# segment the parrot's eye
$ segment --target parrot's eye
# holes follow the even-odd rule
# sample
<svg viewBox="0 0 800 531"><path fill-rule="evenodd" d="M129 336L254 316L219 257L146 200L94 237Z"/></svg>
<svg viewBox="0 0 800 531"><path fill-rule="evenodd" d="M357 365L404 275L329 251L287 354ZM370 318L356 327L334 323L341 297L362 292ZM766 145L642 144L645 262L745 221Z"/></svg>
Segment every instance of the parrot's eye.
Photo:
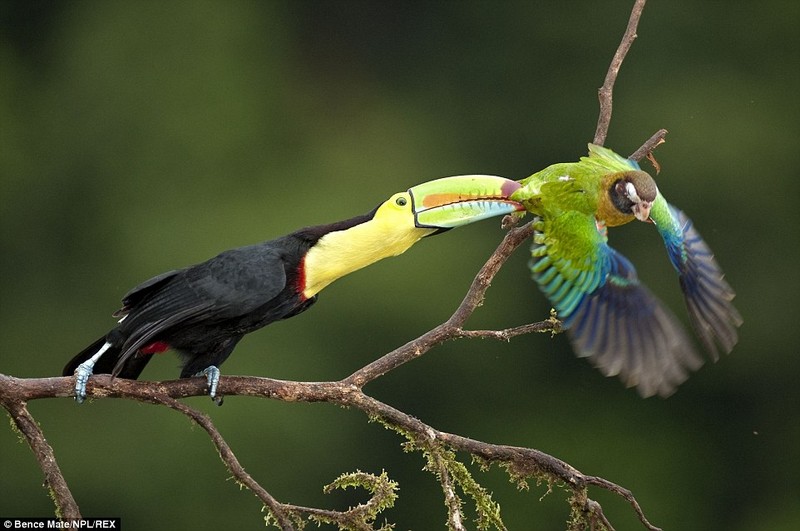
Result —
<svg viewBox="0 0 800 531"><path fill-rule="evenodd" d="M625 186L625 194L629 199L635 203L642 202L638 194L636 187L633 183L628 182Z"/></svg>
<svg viewBox="0 0 800 531"><path fill-rule="evenodd" d="M398 197L396 200L396 204L401 207L406 205L407 203L407 199L404 197Z"/></svg>
<svg viewBox="0 0 800 531"><path fill-rule="evenodd" d="M633 190L633 196L638 199L635 189L631 184L623 180L619 180L610 188L609 193L611 201L615 208L620 212L627 214L632 214L632 207L635 203L635 201L631 196L631 190Z"/></svg>

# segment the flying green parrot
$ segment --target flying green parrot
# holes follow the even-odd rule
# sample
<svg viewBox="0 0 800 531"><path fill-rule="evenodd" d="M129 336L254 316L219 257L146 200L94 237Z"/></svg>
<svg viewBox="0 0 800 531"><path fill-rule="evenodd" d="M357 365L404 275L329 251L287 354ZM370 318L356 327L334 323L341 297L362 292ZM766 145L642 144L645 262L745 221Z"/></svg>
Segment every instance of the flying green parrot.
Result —
<svg viewBox="0 0 800 531"><path fill-rule="evenodd" d="M533 278L555 309L578 356L588 358L606 376L618 375L628 387L636 386L643 398L654 395L668 396L704 362L676 317L638 279L633 264L607 244L607 228L624 224L635 219L654 224L664 241L670 260L678 275L692 325L704 347L715 362L719 356L718 346L726 353L730 352L738 340L737 328L742 324L742 318L732 303L734 295L711 251L686 215L669 203L659 191L653 178L636 163L600 146L589 144L589 155L578 162L554 164L520 182L522 186L510 198L521 202L535 215L531 267Z"/></svg>

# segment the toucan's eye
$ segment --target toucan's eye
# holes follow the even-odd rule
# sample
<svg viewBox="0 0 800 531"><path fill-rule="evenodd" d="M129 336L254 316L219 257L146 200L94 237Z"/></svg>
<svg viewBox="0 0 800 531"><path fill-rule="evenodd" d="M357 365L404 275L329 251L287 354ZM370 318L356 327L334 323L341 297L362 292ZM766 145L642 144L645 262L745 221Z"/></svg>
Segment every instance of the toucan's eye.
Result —
<svg viewBox="0 0 800 531"><path fill-rule="evenodd" d="M401 207L406 205L407 203L407 199L404 197L398 197L396 200L396 204Z"/></svg>

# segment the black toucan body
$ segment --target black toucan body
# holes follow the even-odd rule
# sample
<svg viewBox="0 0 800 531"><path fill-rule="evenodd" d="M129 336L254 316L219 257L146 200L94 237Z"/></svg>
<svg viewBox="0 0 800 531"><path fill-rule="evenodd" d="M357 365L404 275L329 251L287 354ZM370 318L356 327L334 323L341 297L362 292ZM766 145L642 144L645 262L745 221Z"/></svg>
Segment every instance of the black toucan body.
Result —
<svg viewBox="0 0 800 531"><path fill-rule="evenodd" d="M214 398L219 377L218 366L224 362L244 335L276 321L294 316L304 311L314 303L320 290L338 278L386 257L400 254L424 237L485 218L523 210L523 206L506 198L521 185L512 181L493 176L470 175L438 179L396 194L369 213L336 223L305 228L270 241L226 251L205 262L159 275L137 286L124 296L121 309L113 315L119 319L117 326L75 356L64 368L63 375L76 375L76 398L80 403L85 397L85 386L91 373L104 373L135 380L154 354L172 349L183 358L181 377L205 374L208 378L210 395Z"/></svg>

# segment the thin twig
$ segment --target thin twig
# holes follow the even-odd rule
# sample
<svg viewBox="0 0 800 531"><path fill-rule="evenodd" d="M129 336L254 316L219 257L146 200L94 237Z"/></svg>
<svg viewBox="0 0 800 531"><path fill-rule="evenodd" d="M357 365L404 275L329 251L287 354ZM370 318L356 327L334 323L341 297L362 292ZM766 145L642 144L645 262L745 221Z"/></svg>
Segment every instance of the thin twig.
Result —
<svg viewBox="0 0 800 531"><path fill-rule="evenodd" d="M668 132L667 130L662 128L655 133L640 147L633 153L628 158L637 162L651 154L657 147L665 142L665 137Z"/></svg>
<svg viewBox="0 0 800 531"><path fill-rule="evenodd" d="M440 453L436 452L431 455L431 465L435 466L439 481L443 490L446 505L448 509L448 529L452 531L466 531L463 520L463 514L461 508L461 500L457 494L455 488L455 484L448 469L444 462Z"/></svg>
<svg viewBox="0 0 800 531"><path fill-rule="evenodd" d="M646 0L636 0L631 13L625 32L608 68L604 83L598 90L598 95L600 106L600 111L593 143L597 145L604 145L608 132L612 113L613 87L622 64L635 38L638 25Z"/></svg>
<svg viewBox="0 0 800 531"><path fill-rule="evenodd" d="M170 397L164 395L158 402L187 416L206 431L217 450L228 471L233 475L240 484L248 488L261 500L284 531L292 531L294 528L287 514L284 513L282 505L273 497L256 481L247 473L230 447L214 425L209 416Z"/></svg>
<svg viewBox="0 0 800 531"><path fill-rule="evenodd" d="M462 330L458 331L458 338L473 338L494 339L502 341L509 341L515 337L536 332L541 333L549 332L555 334L561 332L561 322L555 319L548 319L542 321L499 330Z"/></svg>
<svg viewBox="0 0 800 531"><path fill-rule="evenodd" d="M626 489L603 478L592 476L586 476L585 479L587 484L596 486L615 494L626 500L632 507L636 513L641 523L650 531L662 531L661 528L652 525L645 516L638 502L630 490Z"/></svg>
<svg viewBox="0 0 800 531"><path fill-rule="evenodd" d="M615 529L605 515L601 505L597 502L587 497L584 506L584 510L590 514L593 520L599 520L603 527L608 531L615 531Z"/></svg>

